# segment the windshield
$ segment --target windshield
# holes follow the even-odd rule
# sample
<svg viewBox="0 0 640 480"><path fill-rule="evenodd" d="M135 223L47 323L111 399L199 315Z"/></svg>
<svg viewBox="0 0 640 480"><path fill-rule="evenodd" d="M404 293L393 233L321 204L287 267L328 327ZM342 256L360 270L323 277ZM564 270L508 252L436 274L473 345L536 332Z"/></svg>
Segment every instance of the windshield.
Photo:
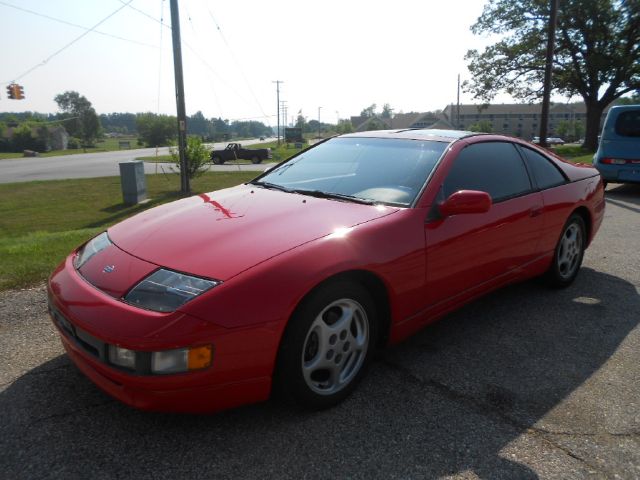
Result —
<svg viewBox="0 0 640 480"><path fill-rule="evenodd" d="M288 162L277 167L254 183L300 193L319 194L346 200L365 200L371 203L384 203L407 206L413 202L448 144L444 142L397 139L339 137L327 141L305 152Z"/></svg>

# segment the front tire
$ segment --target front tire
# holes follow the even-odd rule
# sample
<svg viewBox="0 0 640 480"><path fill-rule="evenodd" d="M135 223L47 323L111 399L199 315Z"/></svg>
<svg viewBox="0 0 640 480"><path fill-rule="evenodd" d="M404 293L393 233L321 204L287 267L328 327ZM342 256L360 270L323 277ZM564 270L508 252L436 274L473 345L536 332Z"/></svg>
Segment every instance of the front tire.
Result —
<svg viewBox="0 0 640 480"><path fill-rule="evenodd" d="M284 397L304 407L314 409L325 409L338 404L350 394L364 375L372 359L378 334L378 325L374 303L368 291L356 283L341 281L321 286L303 300L290 320L284 334L278 358L275 382L276 389Z"/></svg>
<svg viewBox="0 0 640 480"><path fill-rule="evenodd" d="M583 258L587 240L586 235L586 229L584 219L579 215L574 212L569 218L563 228L562 233L555 250L552 263L547 273L547 281L552 287L561 288L569 286L575 279L579 271Z"/></svg>
<svg viewBox="0 0 640 480"><path fill-rule="evenodd" d="M220 165L224 163L224 162L219 156L216 156L212 157L212 162L216 165Z"/></svg>

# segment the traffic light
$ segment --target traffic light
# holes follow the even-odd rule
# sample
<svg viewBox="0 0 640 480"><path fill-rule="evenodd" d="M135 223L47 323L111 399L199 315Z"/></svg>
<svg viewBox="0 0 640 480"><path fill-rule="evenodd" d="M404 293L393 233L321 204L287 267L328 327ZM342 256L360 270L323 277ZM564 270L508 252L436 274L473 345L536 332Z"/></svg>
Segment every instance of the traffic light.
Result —
<svg viewBox="0 0 640 480"><path fill-rule="evenodd" d="M24 99L24 92L23 87L15 83L12 83L6 87L7 89L8 98L11 99L18 99L16 100Z"/></svg>

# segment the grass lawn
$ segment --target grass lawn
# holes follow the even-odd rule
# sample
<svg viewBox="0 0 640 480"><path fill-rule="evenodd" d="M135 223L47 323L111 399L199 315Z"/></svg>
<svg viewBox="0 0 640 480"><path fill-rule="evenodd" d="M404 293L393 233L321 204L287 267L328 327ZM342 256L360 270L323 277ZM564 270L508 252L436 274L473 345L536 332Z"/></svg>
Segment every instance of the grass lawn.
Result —
<svg viewBox="0 0 640 480"><path fill-rule="evenodd" d="M121 141L127 141L130 143L131 149L145 148L137 145L137 137L122 137L120 138L106 138L103 140L97 142L95 147L87 148L60 150L53 150L49 152L40 153L40 157L44 157L79 154L84 153L97 153L111 151L120 150L119 143ZM6 159L25 158L22 153L0 152L0 159Z"/></svg>
<svg viewBox="0 0 640 480"><path fill-rule="evenodd" d="M551 148L555 153L563 157L568 159L576 157L581 157L589 154L593 157L593 153L579 145L573 144L568 145L560 145L552 147Z"/></svg>
<svg viewBox="0 0 640 480"><path fill-rule="evenodd" d="M278 163L287 159L299 152L305 149L308 145L301 149L296 149L293 144L283 144L279 147L277 147L277 142L268 142L255 144L246 146L250 149L269 148L272 150L273 159L264 161L264 163L269 163L274 162ZM137 157L136 160L142 160L146 162L173 163L173 159L171 155L160 155L158 156L149 156ZM235 161L228 161L224 164L250 164L251 160L237 160Z"/></svg>
<svg viewBox="0 0 640 480"><path fill-rule="evenodd" d="M579 156L571 157L562 157L564 158L571 162L576 163L581 163L592 164L593 159L593 155L594 154L590 153L588 154Z"/></svg>
<svg viewBox="0 0 640 480"><path fill-rule="evenodd" d="M59 262L78 245L109 226L150 207L179 198L179 175L150 175L146 177L148 195L151 201L143 205L125 206L122 201L119 177L33 182L0 185L0 290L28 287L43 282ZM256 172L210 172L192 181L192 190L194 194L233 186L247 181L256 176Z"/></svg>

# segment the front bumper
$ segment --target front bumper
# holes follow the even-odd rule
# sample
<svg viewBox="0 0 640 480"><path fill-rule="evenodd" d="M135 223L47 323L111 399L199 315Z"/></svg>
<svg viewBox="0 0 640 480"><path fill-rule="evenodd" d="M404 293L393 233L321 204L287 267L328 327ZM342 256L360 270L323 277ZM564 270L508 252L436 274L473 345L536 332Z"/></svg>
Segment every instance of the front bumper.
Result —
<svg viewBox="0 0 640 480"><path fill-rule="evenodd" d="M48 285L49 307L53 322L59 332L64 347L70 358L83 373L105 392L126 404L140 409L177 412L212 412L265 400L270 396L271 374L277 349L276 331L262 324L250 329L227 329L180 312L161 314L136 308L103 293L85 281L74 269L71 256L52 274ZM210 342L214 346L213 365L206 370L167 375L141 375L110 365L107 360L107 350L109 343L140 351L153 351L177 348Z"/></svg>

